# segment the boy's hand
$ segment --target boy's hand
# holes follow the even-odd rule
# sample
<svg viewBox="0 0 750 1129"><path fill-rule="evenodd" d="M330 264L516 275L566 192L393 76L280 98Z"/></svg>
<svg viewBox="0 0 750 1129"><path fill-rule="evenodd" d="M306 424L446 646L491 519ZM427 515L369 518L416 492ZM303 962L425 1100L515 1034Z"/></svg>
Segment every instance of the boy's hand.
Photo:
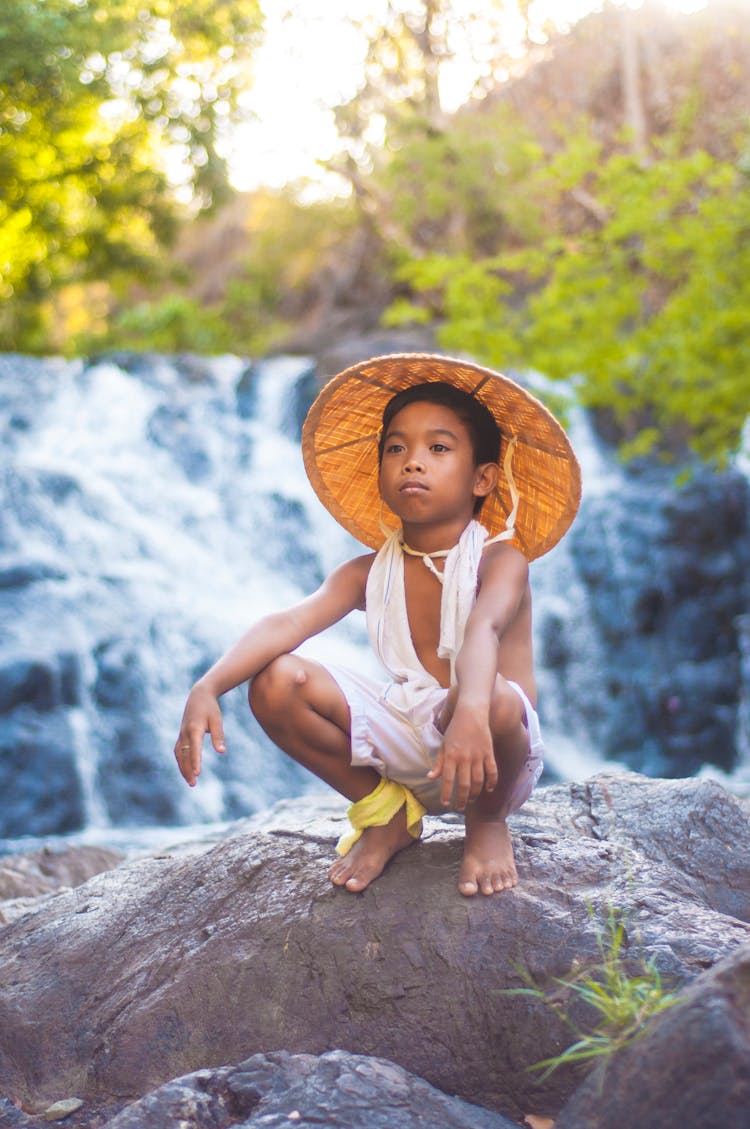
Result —
<svg viewBox="0 0 750 1129"><path fill-rule="evenodd" d="M180 772L188 784L193 788L201 771L203 739L206 733L210 733L213 745L217 753L224 753L226 748L225 744L221 711L216 696L198 682L190 693L184 711L179 735L174 748L174 752Z"/></svg>
<svg viewBox="0 0 750 1129"><path fill-rule="evenodd" d="M450 805L455 786L455 808L460 811L464 810L467 804L476 800L484 787L491 792L497 784L498 773L488 719L473 709L462 708L459 703L447 728L435 766L428 774L428 778L435 779L442 776L441 801L444 806Z"/></svg>

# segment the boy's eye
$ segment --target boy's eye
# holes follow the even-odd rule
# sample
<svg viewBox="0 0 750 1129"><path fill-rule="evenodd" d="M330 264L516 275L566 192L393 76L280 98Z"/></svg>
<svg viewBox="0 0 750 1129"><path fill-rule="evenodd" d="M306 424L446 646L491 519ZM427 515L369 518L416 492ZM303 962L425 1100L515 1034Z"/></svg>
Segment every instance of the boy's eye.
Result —
<svg viewBox="0 0 750 1129"><path fill-rule="evenodd" d="M386 445L385 450L386 453L391 454L399 453L404 450L403 445L398 443L394 442Z"/></svg>
<svg viewBox="0 0 750 1129"><path fill-rule="evenodd" d="M445 444L441 443L436 443L432 445L432 450L438 453L444 452L450 450Z"/></svg>

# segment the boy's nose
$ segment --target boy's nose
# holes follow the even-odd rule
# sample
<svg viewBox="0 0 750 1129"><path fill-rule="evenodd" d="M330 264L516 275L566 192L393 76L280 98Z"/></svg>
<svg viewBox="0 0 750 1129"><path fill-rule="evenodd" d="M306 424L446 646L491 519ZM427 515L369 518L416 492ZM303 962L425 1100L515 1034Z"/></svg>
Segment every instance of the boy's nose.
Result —
<svg viewBox="0 0 750 1129"><path fill-rule="evenodd" d="M416 470L424 470L424 463L417 454L409 454L405 460L403 466L403 471L406 473Z"/></svg>

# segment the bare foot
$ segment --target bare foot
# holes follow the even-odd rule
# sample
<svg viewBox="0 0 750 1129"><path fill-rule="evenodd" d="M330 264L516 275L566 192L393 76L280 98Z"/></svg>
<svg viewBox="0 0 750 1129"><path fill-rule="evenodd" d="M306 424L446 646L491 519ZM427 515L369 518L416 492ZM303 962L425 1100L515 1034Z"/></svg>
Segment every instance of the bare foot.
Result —
<svg viewBox="0 0 750 1129"><path fill-rule="evenodd" d="M360 892L379 876L390 859L397 853L416 841L406 827L406 808L402 807L386 826L366 828L360 838L346 855L334 862L329 871L329 877L335 885L344 887L353 892Z"/></svg>
<svg viewBox="0 0 750 1129"><path fill-rule="evenodd" d="M514 859L510 831L504 819L481 818L476 812L466 814L466 837L463 857L459 878L458 889L464 896L473 896L479 892L486 895L512 888L518 883L518 877Z"/></svg>

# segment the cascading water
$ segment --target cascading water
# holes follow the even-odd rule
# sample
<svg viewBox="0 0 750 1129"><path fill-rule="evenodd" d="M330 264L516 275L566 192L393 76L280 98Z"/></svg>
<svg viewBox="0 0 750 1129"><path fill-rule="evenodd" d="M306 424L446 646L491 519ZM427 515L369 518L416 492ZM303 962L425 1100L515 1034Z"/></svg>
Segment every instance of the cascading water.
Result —
<svg viewBox="0 0 750 1129"><path fill-rule="evenodd" d="M220 359L189 370L156 358L127 372L113 363L93 365L25 362L6 357L2 401L8 423L1 536L0 601L3 625L0 701L7 722L1 750L5 786L1 834L43 833L99 826L170 823L231 818L262 807L307 785L307 776L273 748L252 721L240 690L224 698L229 753L222 759L206 749L206 770L196 790L187 790L170 758L186 693L194 678L260 615L296 601L313 588L332 565L359 549L315 500L305 478L298 443L284 431L295 385L310 367L304 360L284 358L251 369L235 358ZM368 662L363 625L354 618L315 642L321 651L354 662Z"/></svg>
<svg viewBox="0 0 750 1129"><path fill-rule="evenodd" d="M228 754L220 758L206 745L204 775L192 791L180 779L171 754L187 689L198 675L259 616L297 600L314 588L333 565L362 550L317 502L304 474L298 438L300 420L315 382L310 361L280 357L251 366L232 357L208 360L131 357L91 364L0 357L0 411L6 437L2 473L4 505L0 517L0 710L4 722L0 739L0 835L8 837L232 819L319 785L272 746L252 720L241 688L223 699ZM583 463L584 505L570 535L532 567L540 696L551 776L575 778L601 766L604 754L648 770L649 755L659 770L661 752L632 734L638 708L646 731L653 702L665 702L668 736L679 753L688 731L687 675L651 690L655 675L640 672L642 660L664 665L653 640L664 620L670 576L634 580L629 570L641 568L642 535L627 524L643 508L635 485L605 456L585 417L573 414L572 439ZM305 651L378 672L357 613L305 646ZM645 636L627 640L623 624L640 615ZM728 524L748 508L739 494ZM745 557L738 552L736 573L745 575ZM630 684L622 671L629 663L635 672Z"/></svg>
<svg viewBox="0 0 750 1129"><path fill-rule="evenodd" d="M544 723L547 769L554 777L565 780L579 778L602 770L606 762L596 750L595 733L591 721L604 697L599 675L604 667L604 656L599 635L592 627L589 589L582 579L570 538L565 536L550 552L533 563L530 570L534 609L535 647L540 714ZM582 510L586 509L590 500L616 496L622 490L622 473L613 461L605 457L585 413L570 403L568 433L582 469ZM608 536L616 538L616 530L611 528Z"/></svg>

